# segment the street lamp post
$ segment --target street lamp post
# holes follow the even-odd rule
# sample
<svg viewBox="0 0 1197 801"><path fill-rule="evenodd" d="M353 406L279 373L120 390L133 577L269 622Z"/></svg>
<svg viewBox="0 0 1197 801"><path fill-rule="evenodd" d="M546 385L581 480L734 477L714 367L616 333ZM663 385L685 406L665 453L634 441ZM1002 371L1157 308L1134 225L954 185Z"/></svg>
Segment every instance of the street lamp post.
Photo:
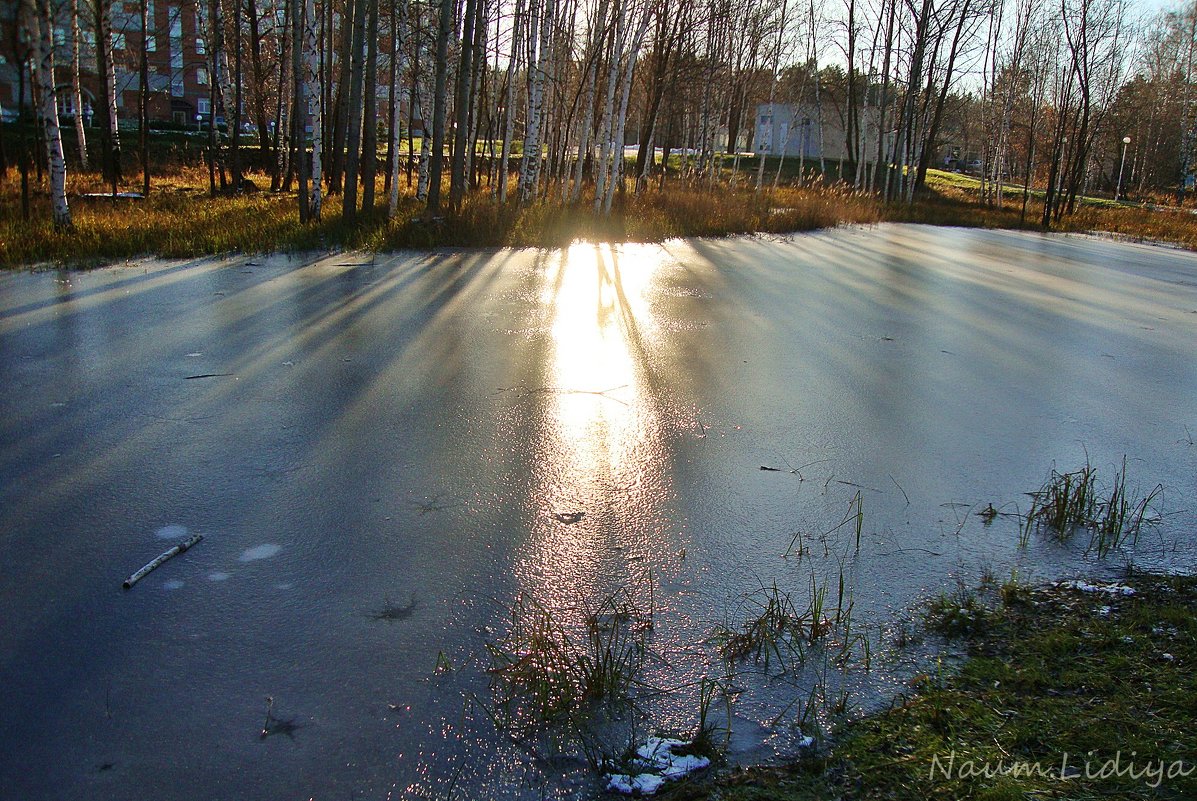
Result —
<svg viewBox="0 0 1197 801"><path fill-rule="evenodd" d="M1116 203L1119 199L1120 194L1127 148L1131 141L1131 137L1128 135L1123 137L1122 142L1123 146L1116 192L1114 198Z"/></svg>

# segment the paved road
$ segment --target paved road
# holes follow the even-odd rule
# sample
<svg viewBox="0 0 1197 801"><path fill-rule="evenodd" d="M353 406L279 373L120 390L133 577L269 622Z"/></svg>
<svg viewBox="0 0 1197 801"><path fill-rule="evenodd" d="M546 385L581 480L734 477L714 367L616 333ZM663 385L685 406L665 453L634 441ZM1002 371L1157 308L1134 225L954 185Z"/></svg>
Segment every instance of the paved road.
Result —
<svg viewBox="0 0 1197 801"><path fill-rule="evenodd" d="M566 621L579 619L581 602L622 586L656 606L654 681L679 686L720 667L700 638L742 612L742 594L771 581L798 592L845 569L860 617L883 625L946 585L1017 564L1034 575L1098 569L1078 551L1037 540L1020 553L1013 518L985 527L973 512L988 503L1012 512L1054 464L1068 470L1088 457L1105 474L1127 454L1134 484L1165 484L1165 519L1140 541L1138 562L1193 568L1197 458L1197 256L1159 248L1029 234L888 226L788 237L519 251L148 262L88 273L48 272L0 277L0 799L428 798L453 786L470 798L560 796L590 788L578 761L536 762L487 733L483 715L462 694L486 698L485 643L501 635L512 598L530 592ZM750 691L737 709L735 749L746 760L786 747L788 729L766 727L790 690ZM198 531L206 539L125 593L120 580L172 543ZM641 729L691 726L695 700L685 690L654 708ZM860 492L867 522L859 555L830 529ZM268 695L285 726L260 739ZM896 674L877 671L868 688L881 698ZM780 558L800 530L807 558ZM456 670L432 675L442 652Z"/></svg>

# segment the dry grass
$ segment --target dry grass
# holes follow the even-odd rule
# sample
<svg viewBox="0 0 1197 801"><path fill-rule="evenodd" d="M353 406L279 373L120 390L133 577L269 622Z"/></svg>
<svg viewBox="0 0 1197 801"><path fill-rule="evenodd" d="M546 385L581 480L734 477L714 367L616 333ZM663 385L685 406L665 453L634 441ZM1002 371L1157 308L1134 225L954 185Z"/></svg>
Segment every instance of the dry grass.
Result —
<svg viewBox="0 0 1197 801"><path fill-rule="evenodd" d="M1025 221L1020 218L1021 198L1011 198L1002 210L980 205L969 188L939 183L917 204L885 206L875 198L835 186L786 187L757 194L748 186L694 187L680 179L641 194L618 193L610 217L595 216L589 202L564 207L554 200L525 205L497 203L485 186L469 197L458 213L429 220L401 176L399 214L387 220L381 180L376 195L384 205L348 224L341 219L339 195L326 198L323 222L306 226L299 224L296 195L262 191L246 195L209 197L204 167L184 167L155 179L147 201L88 199L81 194L106 191L98 174L71 173L69 186L75 227L70 232L53 231L44 187L32 186L31 221L22 220L19 181L13 172L0 179L0 266L15 267L42 264L89 266L142 256L185 257L231 253L352 248L383 250L445 246L561 246L580 239L592 241L661 241L672 237L814 230L846 223L912 222L973 227L1039 229L1040 201L1032 198ZM1148 210L1135 207L1085 206L1062 223L1061 231L1103 231L1131 239L1169 242L1197 250L1197 217L1175 209ZM250 174L257 186L269 186L267 175ZM123 188L135 188L132 179Z"/></svg>

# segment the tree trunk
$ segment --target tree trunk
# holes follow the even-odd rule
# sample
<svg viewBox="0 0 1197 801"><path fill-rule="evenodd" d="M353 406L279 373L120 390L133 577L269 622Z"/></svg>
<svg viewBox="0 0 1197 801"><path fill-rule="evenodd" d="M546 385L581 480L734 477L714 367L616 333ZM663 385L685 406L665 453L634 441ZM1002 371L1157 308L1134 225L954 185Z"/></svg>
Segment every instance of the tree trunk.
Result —
<svg viewBox="0 0 1197 801"><path fill-rule="evenodd" d="M379 15L379 0L369 0L369 4L366 36L367 50L364 81L364 112L362 146L362 161L361 170L363 187L362 210L368 213L373 211L375 196L375 184L377 169L377 75Z"/></svg>
<svg viewBox="0 0 1197 801"><path fill-rule="evenodd" d="M622 79L621 95L614 134L614 162L604 201L603 210L604 215L610 214L615 189L617 185L622 185L622 176L624 164L624 146L623 142L626 125L627 113L636 60L650 21L650 12L646 9L642 14L642 18L628 49Z"/></svg>
<svg viewBox="0 0 1197 801"><path fill-rule="evenodd" d="M231 142L231 168L234 193L240 193L243 188L243 180L240 155L240 143L242 127L243 77L242 17L243 11L242 0L233 0L234 10L233 20L234 32L233 42L234 50L234 67L233 84L234 106L231 123L229 123L226 109L226 122L230 130Z"/></svg>
<svg viewBox="0 0 1197 801"><path fill-rule="evenodd" d="M148 198L150 191L150 174L148 150L148 129L149 125L148 102L149 89L148 48L149 20L148 15L148 0L140 0L140 23L141 45L139 63L139 152L142 171L142 196Z"/></svg>
<svg viewBox="0 0 1197 801"><path fill-rule="evenodd" d="M247 7L251 44L250 51L253 86L254 122L258 130L260 159L264 162L269 157L270 145L266 109L266 90L267 76L262 57L262 38L256 0L247 0Z"/></svg>
<svg viewBox="0 0 1197 801"><path fill-rule="evenodd" d="M436 46L434 90L433 131L431 147L427 212L430 217L440 213L446 116L446 93L449 67L448 60L448 43L453 24L453 0L440 0Z"/></svg>
<svg viewBox="0 0 1197 801"><path fill-rule="evenodd" d="M584 117L580 131L572 192L569 197L569 202L576 203L579 199L583 180L585 164L589 155L594 122L594 111L598 69L601 58L599 48L606 23L609 0L600 0L596 20L589 39L585 61L586 71L584 77L585 86L583 99Z"/></svg>
<svg viewBox="0 0 1197 801"><path fill-rule="evenodd" d="M213 70L213 84L219 100L219 109L224 112L227 133L231 133L229 105L231 97L234 93L229 73L228 58L224 33L223 13L221 0L209 0L210 16L209 22L212 32L211 43ZM222 191L225 187L224 163L220 161L219 168ZM214 104L212 109L214 126L218 106Z"/></svg>
<svg viewBox="0 0 1197 801"><path fill-rule="evenodd" d="M288 70L289 60L289 44L293 38L292 34L293 28L292 21L293 7L299 0L283 0L284 21L282 30L277 32L279 47L279 55L278 88L274 121L274 134L273 138L274 162L271 177L271 191L276 193L280 189L285 160L283 156L284 151L283 143L290 139L284 135L284 114L289 76Z"/></svg>
<svg viewBox="0 0 1197 801"><path fill-rule="evenodd" d="M313 218L308 188L308 177L306 151L306 141L307 101L312 88L307 78L303 55L307 38L306 32L314 22L308 16L308 3L303 0L293 0L292 32L292 69L293 81L291 125L294 154L292 161L297 174L298 184L297 190L300 222L305 225ZM289 175L284 180L284 192L289 181Z"/></svg>
<svg viewBox="0 0 1197 801"><path fill-rule="evenodd" d="M364 78L364 48L366 31L367 3L376 3L378 0L354 0L354 19L351 50L351 70L347 125L346 165L342 198L342 216L347 221L353 221L357 212L357 195L362 134L362 98Z"/></svg>
<svg viewBox="0 0 1197 801"><path fill-rule="evenodd" d="M449 203L451 211L459 211L465 194L466 174L466 152L469 130L469 112L473 102L472 91L473 45L477 0L464 0L463 32L461 42L461 53L457 71L455 109L456 121L452 151Z"/></svg>
<svg viewBox="0 0 1197 801"><path fill-rule="evenodd" d="M340 53L338 64L339 71L333 116L329 157L330 192L340 192L343 188L343 175L346 152L348 121L350 117L350 87L354 24L354 13L360 4L355 0L346 0L345 13L342 18ZM328 17L333 17L330 7Z"/></svg>
<svg viewBox="0 0 1197 801"><path fill-rule="evenodd" d="M32 6L27 13L30 39L36 43L35 50L36 78L40 85L40 122L44 135L49 177L49 189L53 223L56 230L65 230L73 227L65 190L66 169L58 118L58 113L55 89L53 28L54 24L53 3L49 0L24 0Z"/></svg>
<svg viewBox="0 0 1197 801"><path fill-rule="evenodd" d="M396 64L393 73L396 81L407 70L405 46L409 38L408 11L408 0L399 0L392 13L399 18L392 27L393 38L391 58ZM397 102L391 108L390 149L394 156L390 163L390 176L388 216L392 218L397 214L399 193L398 179L399 165L398 153L401 139L400 115ZM410 117L414 116L414 109L409 108L409 129Z"/></svg>
<svg viewBox="0 0 1197 801"><path fill-rule="evenodd" d="M542 7L539 2L531 4L532 8L528 53L529 59L530 82L527 127L525 138L520 187L521 200L526 202L536 197L542 162L542 131L545 115L545 82L551 44L554 16L555 0L545 0ZM541 13L538 21L536 11Z"/></svg>
<svg viewBox="0 0 1197 801"><path fill-rule="evenodd" d="M401 50L397 45L398 40L398 14L396 0L389 0L389 38L391 45L388 67L389 71L387 118L387 153L384 177L384 192L388 197L388 207L390 210L389 197L398 156L397 151L398 142L394 130L400 119L397 106L399 74L397 66Z"/></svg>
<svg viewBox="0 0 1197 801"><path fill-rule="evenodd" d="M498 198L501 203L505 203L507 199L509 178L509 166L515 121L515 84L515 68L519 58L519 47L524 19L524 0L516 0L511 46L506 75L506 85L504 105L504 130L498 174Z"/></svg>
<svg viewBox="0 0 1197 801"><path fill-rule="evenodd" d="M80 44L81 40L79 0L71 0L69 12L71 19L71 65L72 99L75 111L74 125L76 133L80 167L86 171L89 165L82 96L82 87L80 71ZM0 169L6 168L4 164L0 163Z"/></svg>
<svg viewBox="0 0 1197 801"><path fill-rule="evenodd" d="M95 0L97 72L103 85L104 102L100 113L102 162L102 170L105 180L110 184L114 195L121 180L121 163L115 73L115 66L113 61L112 0Z"/></svg>
<svg viewBox="0 0 1197 801"><path fill-rule="evenodd" d="M313 141L311 163L311 186L308 207L308 217L317 223L321 220L322 206L322 196L323 166L322 162L324 113L323 96L319 79L319 58L320 50L317 31L317 14L314 0L305 0L304 6L305 56L307 106L311 109L312 119ZM301 145L306 137L302 136L304 126L300 121ZM330 9L326 6L325 13L331 13Z"/></svg>

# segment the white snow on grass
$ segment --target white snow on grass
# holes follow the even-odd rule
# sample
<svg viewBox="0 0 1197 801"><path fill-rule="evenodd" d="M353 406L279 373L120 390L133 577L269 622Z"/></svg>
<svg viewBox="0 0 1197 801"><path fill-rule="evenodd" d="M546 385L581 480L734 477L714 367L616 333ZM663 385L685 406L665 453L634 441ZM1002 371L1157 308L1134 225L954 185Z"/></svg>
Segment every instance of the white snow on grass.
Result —
<svg viewBox="0 0 1197 801"><path fill-rule="evenodd" d="M231 576L229 573L221 571L214 571L208 575L208 579L213 582L220 582L228 580Z"/></svg>
<svg viewBox="0 0 1197 801"><path fill-rule="evenodd" d="M1112 595L1132 596L1136 594L1134 588L1124 585L1115 583L1111 584L1094 584L1079 580L1056 582L1056 587L1090 593L1102 593Z"/></svg>
<svg viewBox="0 0 1197 801"><path fill-rule="evenodd" d="M674 749L686 747L691 744L677 739L652 737L636 750L636 756L631 761L633 767L641 768L645 771L636 775L611 773L607 775L608 790L628 794L653 795L660 789L665 782L680 779L710 766L710 760L702 756L690 754L675 754Z"/></svg>
<svg viewBox="0 0 1197 801"><path fill-rule="evenodd" d="M171 579L163 582L162 587L165 590L171 591L180 589L185 586L183 581L175 579Z"/></svg>
<svg viewBox="0 0 1197 801"><path fill-rule="evenodd" d="M654 795L664 784L667 779L658 775L645 773L634 776L622 774L608 774L607 790L611 792L617 792L629 795Z"/></svg>
<svg viewBox="0 0 1197 801"><path fill-rule="evenodd" d="M239 558L240 562L250 562L270 558L278 554L281 550L281 546L268 543L249 548L243 552Z"/></svg>

